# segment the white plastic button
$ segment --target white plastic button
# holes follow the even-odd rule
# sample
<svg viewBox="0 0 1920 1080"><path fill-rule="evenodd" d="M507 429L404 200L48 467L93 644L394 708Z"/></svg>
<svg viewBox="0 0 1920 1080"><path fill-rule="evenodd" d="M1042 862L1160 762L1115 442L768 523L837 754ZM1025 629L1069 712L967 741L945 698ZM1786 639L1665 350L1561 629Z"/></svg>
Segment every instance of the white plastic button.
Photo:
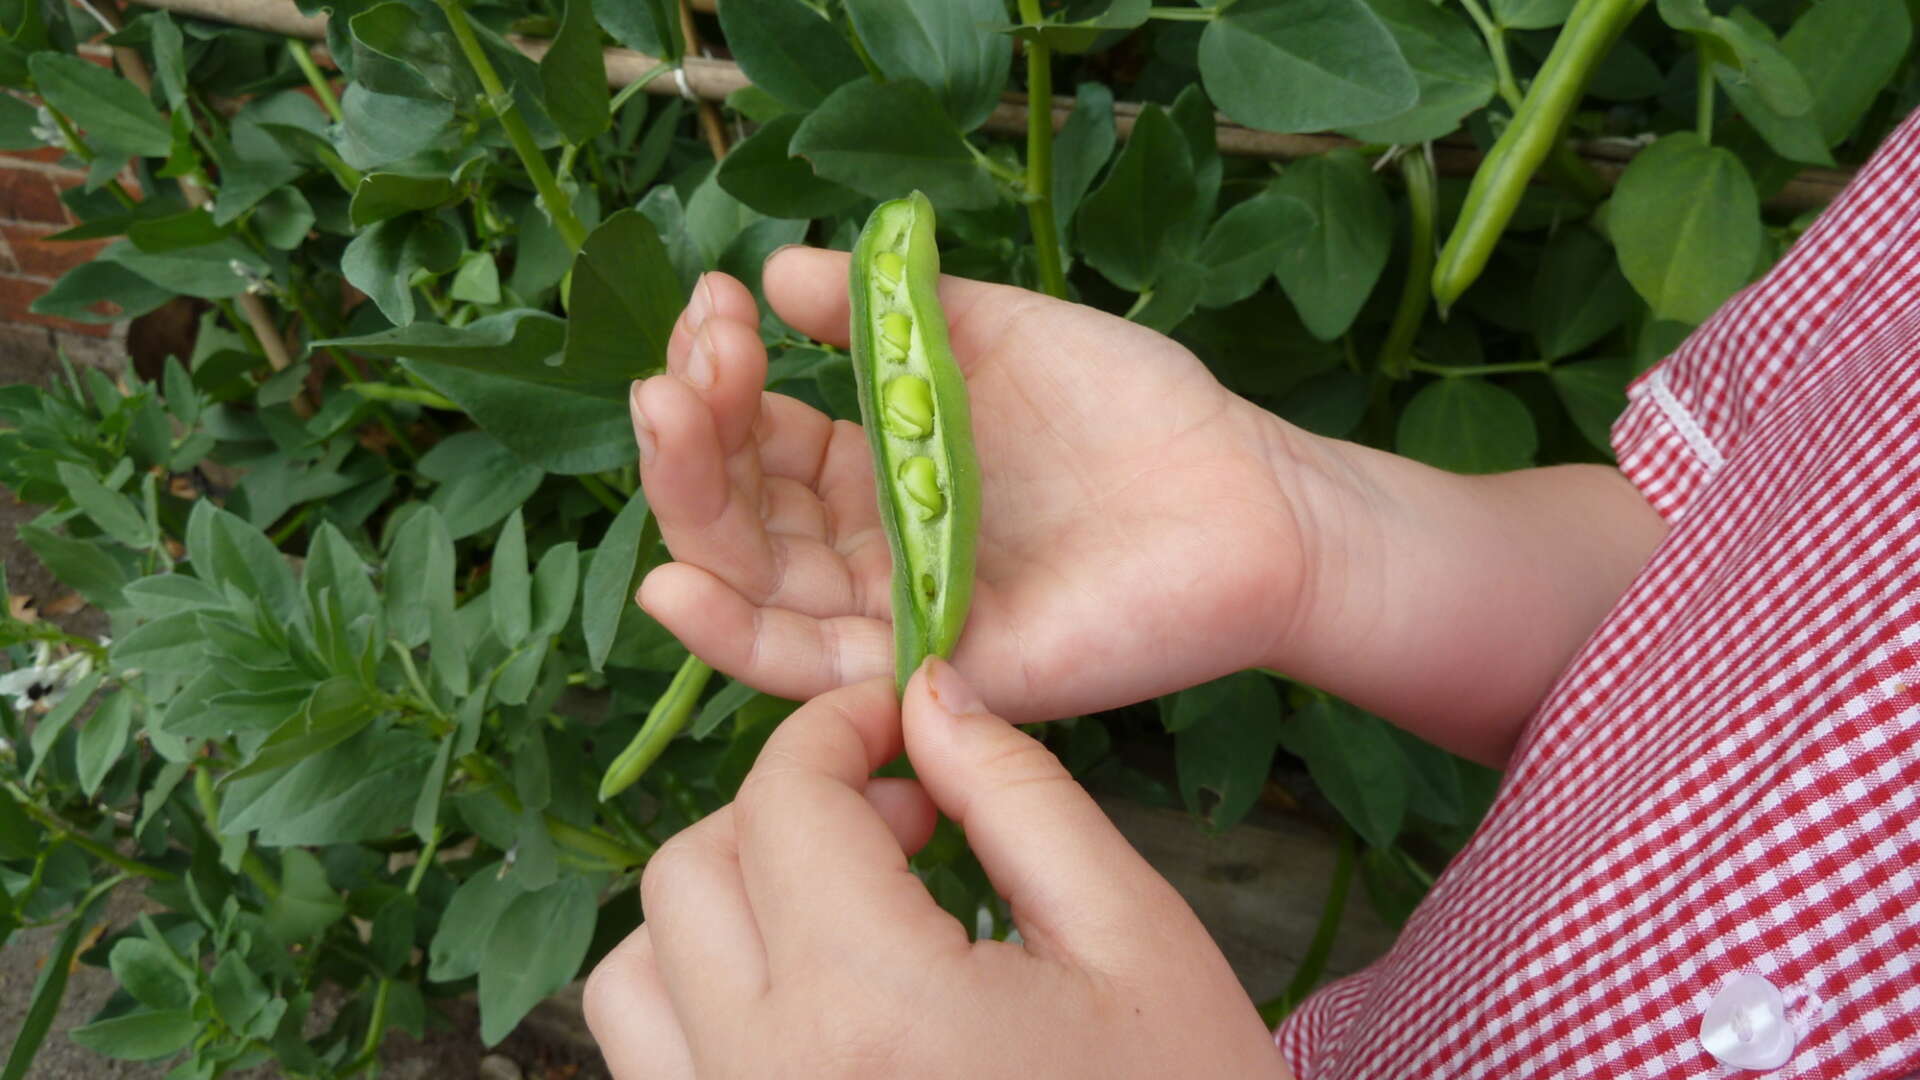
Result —
<svg viewBox="0 0 1920 1080"><path fill-rule="evenodd" d="M1787 1019L1783 995L1772 983L1757 975L1742 973L1727 977L1702 1017L1699 1036L1702 1047L1723 1065L1749 1070L1764 1071L1779 1068L1792 1056L1796 1037Z"/></svg>

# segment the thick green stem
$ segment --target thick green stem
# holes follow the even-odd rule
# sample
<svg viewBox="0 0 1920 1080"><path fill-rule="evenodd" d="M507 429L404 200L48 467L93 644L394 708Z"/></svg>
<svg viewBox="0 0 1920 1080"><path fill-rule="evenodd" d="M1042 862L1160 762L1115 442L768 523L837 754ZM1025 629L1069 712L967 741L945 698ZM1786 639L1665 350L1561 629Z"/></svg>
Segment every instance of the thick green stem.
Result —
<svg viewBox="0 0 1920 1080"><path fill-rule="evenodd" d="M1494 364L1452 366L1432 364L1415 360L1408 363L1408 370L1448 377L1462 377L1520 373L1547 373L1550 369L1550 363L1543 361L1528 361Z"/></svg>
<svg viewBox="0 0 1920 1080"><path fill-rule="evenodd" d="M1715 110L1715 86L1712 61L1703 46L1696 50L1697 64L1697 101L1696 105L1697 129L1702 143L1711 144Z"/></svg>
<svg viewBox="0 0 1920 1080"><path fill-rule="evenodd" d="M1356 863L1356 848L1353 831L1343 826L1340 831L1336 868L1315 934L1296 974L1280 997L1262 1004L1259 1008L1262 1018L1271 1027L1276 1025L1312 991L1324 972L1343 914Z"/></svg>
<svg viewBox="0 0 1920 1080"><path fill-rule="evenodd" d="M571 200L562 189L524 119L518 114L513 98L504 86L475 34L460 0L436 0L446 17L465 58L477 77L508 138L532 181L546 210L570 251L576 253L584 246L587 231L575 213Z"/></svg>
<svg viewBox="0 0 1920 1080"><path fill-rule="evenodd" d="M1216 17L1217 13L1216 9L1208 7L1152 7L1147 11L1150 18L1172 21L1210 21Z"/></svg>
<svg viewBox="0 0 1920 1080"><path fill-rule="evenodd" d="M1027 205L1041 289L1049 295L1063 299L1067 296L1059 235L1052 195L1053 148L1051 48L1037 36L1026 42L1028 67L1028 149L1025 181ZM1020 19L1028 25L1038 25L1043 21L1039 0L1019 0Z"/></svg>
<svg viewBox="0 0 1920 1080"><path fill-rule="evenodd" d="M1406 378L1413 342L1431 302L1431 278L1435 241L1434 236L1436 189L1433 167L1424 147L1415 147L1400 155L1398 163L1408 195L1410 236L1407 276L1387 339L1380 352L1377 365L1381 375L1396 380Z"/></svg>
<svg viewBox="0 0 1920 1080"><path fill-rule="evenodd" d="M340 104L329 82L312 57L306 42L297 39L289 38L286 43L288 51L302 71L320 102L335 123L345 123Z"/></svg>
<svg viewBox="0 0 1920 1080"><path fill-rule="evenodd" d="M1502 28L1490 18L1478 0L1461 0L1462 5L1477 26L1486 42L1495 66L1498 89L1502 98L1512 111L1517 112L1523 99L1519 86L1513 74Z"/></svg>
<svg viewBox="0 0 1920 1080"><path fill-rule="evenodd" d="M25 813L51 832L68 841L97 858L126 872L160 882L177 880L177 874L132 859L95 840L84 832L34 802L29 794L12 782L5 782L4 789L6 796L12 798Z"/></svg>

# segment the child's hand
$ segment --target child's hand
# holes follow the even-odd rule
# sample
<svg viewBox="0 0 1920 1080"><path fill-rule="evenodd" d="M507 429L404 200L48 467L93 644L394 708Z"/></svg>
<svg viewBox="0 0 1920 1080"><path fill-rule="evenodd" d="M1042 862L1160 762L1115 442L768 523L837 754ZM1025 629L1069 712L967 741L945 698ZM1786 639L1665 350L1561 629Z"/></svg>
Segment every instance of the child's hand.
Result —
<svg viewBox="0 0 1920 1080"><path fill-rule="evenodd" d="M1262 1022L1218 950L1178 894L1144 862L1046 749L988 711L952 668L934 659L910 682L902 711L886 678L848 687L809 703L774 732L734 803L674 837L650 862L641 884L647 922L604 960L587 983L587 1022L617 1077L1287 1077ZM998 891L1009 899L1023 943L973 942L909 871L903 851L926 842L936 806L960 823ZM920 781L868 779L870 771L902 750L903 739Z"/></svg>
<svg viewBox="0 0 1920 1080"><path fill-rule="evenodd" d="M1293 445L1300 433L1225 390L1189 352L1166 337L1108 314L1013 288L947 278L941 288L955 353L967 378L984 489L974 609L955 662L978 683L986 700L1017 720L1054 718L1130 702L1269 661L1298 604L1308 565L1305 496ZM671 336L668 374L641 383L633 396L645 489L675 562L647 577L639 602L707 663L762 690L796 700L892 671L889 553L877 514L868 446L861 431L782 395L762 394L766 362L753 298L738 281L708 273ZM822 341L845 347L848 331L847 256L832 252L789 248L767 263L765 295L786 322Z"/></svg>

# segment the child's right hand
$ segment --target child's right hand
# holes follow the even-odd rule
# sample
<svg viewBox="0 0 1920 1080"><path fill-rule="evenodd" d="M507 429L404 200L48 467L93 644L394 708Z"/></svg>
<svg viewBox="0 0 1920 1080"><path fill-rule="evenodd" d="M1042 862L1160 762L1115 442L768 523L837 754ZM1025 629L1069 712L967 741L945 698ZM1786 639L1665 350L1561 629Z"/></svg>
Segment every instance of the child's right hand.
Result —
<svg viewBox="0 0 1920 1080"><path fill-rule="evenodd" d="M955 660L995 710L1020 721L1061 717L1133 701L1268 662L1328 575L1316 568L1316 494L1335 484L1303 434L1225 390L1191 353L1164 336L1103 312L1009 287L945 278L941 292L956 356L967 380L984 489L974 608ZM891 671L890 556L877 515L868 445L859 428L762 389L767 363L753 297L737 280L706 274L671 337L668 374L637 384L632 399L644 487L674 561L649 574L638 595L641 605L712 666L768 693L799 700ZM801 332L843 348L848 338L847 255L799 248L776 253L765 268L765 293L778 315Z"/></svg>

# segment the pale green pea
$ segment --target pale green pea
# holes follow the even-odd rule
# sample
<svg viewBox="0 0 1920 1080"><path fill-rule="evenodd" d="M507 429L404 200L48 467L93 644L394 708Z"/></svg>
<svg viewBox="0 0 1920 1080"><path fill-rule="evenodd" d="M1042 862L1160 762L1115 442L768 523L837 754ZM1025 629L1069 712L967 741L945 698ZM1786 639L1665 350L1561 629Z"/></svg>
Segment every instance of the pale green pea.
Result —
<svg viewBox="0 0 1920 1080"><path fill-rule="evenodd" d="M891 359L898 361L904 360L910 344L912 327L911 317L902 312L889 312L882 316L880 329L882 340Z"/></svg>
<svg viewBox="0 0 1920 1080"><path fill-rule="evenodd" d="M916 456L908 459L901 465L899 475L902 489L921 509L922 521L932 521L945 510L946 500L939 483L936 466L929 457Z"/></svg>
<svg viewBox="0 0 1920 1080"><path fill-rule="evenodd" d="M884 285L890 289L897 287L903 278L905 270L904 260L896 253L889 251L882 251L875 257L874 266L875 271L880 277Z"/></svg>
<svg viewBox="0 0 1920 1080"><path fill-rule="evenodd" d="M890 431L903 437L916 439L925 438L933 432L933 404L931 388L925 380L915 375L899 375L889 381L884 389L885 421Z"/></svg>

